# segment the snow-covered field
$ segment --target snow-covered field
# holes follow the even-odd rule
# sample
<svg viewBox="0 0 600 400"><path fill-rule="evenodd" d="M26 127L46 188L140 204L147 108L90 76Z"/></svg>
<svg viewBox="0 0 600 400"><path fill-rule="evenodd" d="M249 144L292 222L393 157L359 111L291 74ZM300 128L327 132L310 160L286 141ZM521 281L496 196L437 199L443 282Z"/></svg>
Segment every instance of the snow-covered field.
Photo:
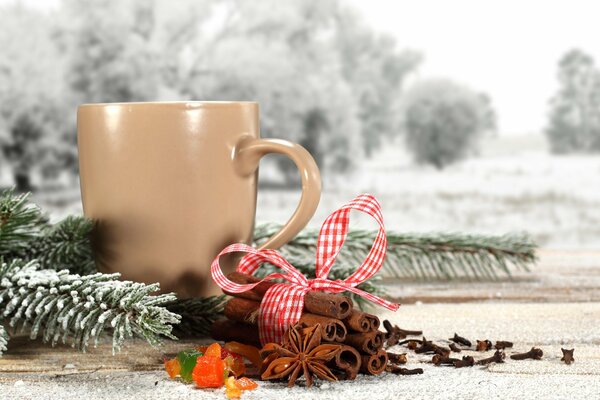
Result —
<svg viewBox="0 0 600 400"><path fill-rule="evenodd" d="M390 146L375 158L366 162L362 168L351 176L342 178L333 183L326 184L320 207L312 223L317 227L330 212L358 193L371 192L381 201L387 228L404 231L457 231L500 234L517 231L528 231L541 246L557 248L600 248L600 156L550 156L536 140L507 139L494 139L482 149L482 155L451 166L441 171L428 167L412 165L409 155L398 146ZM271 193L259 192L258 220L284 221L291 213L299 197L298 192L285 192Z"/></svg>
<svg viewBox="0 0 600 400"><path fill-rule="evenodd" d="M368 192L375 194L382 204L387 228L402 231L455 231L498 234L517 231L527 231L544 247L576 249L600 249L600 155L590 156L579 155L561 156L548 155L542 136L510 137L488 138L479 155L440 171L430 167L414 165L400 144L392 144L372 159L364 161L358 170L347 176L327 177L320 206L310 225L317 227L329 213L359 193ZM260 189L257 220L283 222L291 215L299 199L299 190L274 190ZM37 195L36 199L58 218L68 213L81 213L78 188L70 190ZM276 175L266 162L261 172L263 178ZM367 219L359 219L358 226L372 226Z"/></svg>

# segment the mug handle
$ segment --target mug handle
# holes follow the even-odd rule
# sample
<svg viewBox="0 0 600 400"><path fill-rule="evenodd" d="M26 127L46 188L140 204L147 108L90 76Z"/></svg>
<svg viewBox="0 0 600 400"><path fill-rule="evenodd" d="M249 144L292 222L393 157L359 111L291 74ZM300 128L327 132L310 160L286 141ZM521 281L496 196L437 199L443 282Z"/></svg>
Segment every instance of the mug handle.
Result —
<svg viewBox="0 0 600 400"><path fill-rule="evenodd" d="M302 190L300 201L294 213L281 230L259 246L259 249L275 249L281 247L296 236L308 223L314 214L319 203L321 192L321 183L320 172L314 159L306 149L299 145L285 140L275 139L261 139L245 137L238 142L234 155L237 172L243 175L249 175L255 172L262 157L270 153L276 153L286 155L295 163L301 174Z"/></svg>

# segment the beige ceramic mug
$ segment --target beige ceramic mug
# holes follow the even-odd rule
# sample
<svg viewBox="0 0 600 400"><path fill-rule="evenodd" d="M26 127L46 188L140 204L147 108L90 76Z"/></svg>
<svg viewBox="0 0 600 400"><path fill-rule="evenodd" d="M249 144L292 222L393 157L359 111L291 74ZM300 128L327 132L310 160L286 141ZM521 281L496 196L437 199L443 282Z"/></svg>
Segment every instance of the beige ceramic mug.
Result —
<svg viewBox="0 0 600 400"><path fill-rule="evenodd" d="M93 237L93 244L97 267L101 272L120 272L125 279L149 283L160 282L162 291L174 291L181 297L210 295L221 292L210 278L210 263L225 245L237 242L251 243L256 209L258 166L261 157L269 153L279 153L290 157L300 170L302 181L302 195L297 209L285 226L264 244L262 248L277 248L291 239L309 222L319 202L321 185L319 171L315 162L308 152L300 146L283 140L259 138L259 105L254 102L157 102L153 103L115 103L81 105L78 110L78 140L81 189L84 214L97 222ZM233 269L236 260L230 259L228 268Z"/></svg>

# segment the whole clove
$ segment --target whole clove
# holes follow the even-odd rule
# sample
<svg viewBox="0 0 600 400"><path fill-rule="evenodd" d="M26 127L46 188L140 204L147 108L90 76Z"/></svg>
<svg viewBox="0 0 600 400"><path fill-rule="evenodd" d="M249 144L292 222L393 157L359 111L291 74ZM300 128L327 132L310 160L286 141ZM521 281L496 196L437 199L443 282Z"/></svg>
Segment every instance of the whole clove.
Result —
<svg viewBox="0 0 600 400"><path fill-rule="evenodd" d="M437 366L442 365L454 365L455 362L461 361L460 359L456 358L444 357L438 354L435 354L432 358L432 363Z"/></svg>
<svg viewBox="0 0 600 400"><path fill-rule="evenodd" d="M415 349L415 353L419 354L431 352L435 352L436 348L432 341L428 341L424 336L422 342L421 340L421 345Z"/></svg>
<svg viewBox="0 0 600 400"><path fill-rule="evenodd" d="M407 362L407 357L406 353L402 353L400 354L387 352L388 360L390 363L395 365L402 364L406 364Z"/></svg>
<svg viewBox="0 0 600 400"><path fill-rule="evenodd" d="M575 361L573 356L574 354L574 349L570 349L570 350L562 348L561 347L562 354L563 352L563 358L562 356L561 361L565 362L565 364L569 365L573 362Z"/></svg>
<svg viewBox="0 0 600 400"><path fill-rule="evenodd" d="M510 358L516 360L534 359L539 360L541 359L543 355L543 351L542 350L538 348L532 347L531 350L525 353L515 354L511 355Z"/></svg>
<svg viewBox="0 0 600 400"><path fill-rule="evenodd" d="M403 338L407 337L408 336L418 336L422 335L422 331L414 330L409 330L403 329L395 325L392 326L391 322L388 320L384 320L383 324L388 334L395 333L399 334Z"/></svg>
<svg viewBox="0 0 600 400"><path fill-rule="evenodd" d="M487 340L477 340L476 351L487 351L492 349L492 343L491 341L486 339Z"/></svg>
<svg viewBox="0 0 600 400"><path fill-rule="evenodd" d="M445 347L439 346L434 344L434 353L441 356L446 357L447 357L450 355L451 351L450 349Z"/></svg>
<svg viewBox="0 0 600 400"><path fill-rule="evenodd" d="M465 338L460 336L456 333L455 333L453 338L450 338L449 340L462 345L469 347L472 345L471 341Z"/></svg>
<svg viewBox="0 0 600 400"><path fill-rule="evenodd" d="M409 369L395 366L391 365L386 366L386 371L397 375L412 375L423 374L423 371L424 372L422 368Z"/></svg>
<svg viewBox="0 0 600 400"><path fill-rule="evenodd" d="M396 325L392 325L389 320L384 320L383 323L384 327L387 331L385 335L386 341L386 346L389 347L393 346L399 343L400 340L405 338L408 336L414 336L421 335L423 331L415 331L407 330L400 328Z"/></svg>
<svg viewBox="0 0 600 400"><path fill-rule="evenodd" d="M494 348L498 350L503 350L507 348L511 348L513 347L513 343L508 341L496 341Z"/></svg>
<svg viewBox="0 0 600 400"><path fill-rule="evenodd" d="M406 345L409 350L417 351L416 350L420 342L418 342L415 340L409 340Z"/></svg>
<svg viewBox="0 0 600 400"><path fill-rule="evenodd" d="M451 343L449 346L449 348L452 350L450 351L456 352L460 352L462 351L455 343Z"/></svg>
<svg viewBox="0 0 600 400"><path fill-rule="evenodd" d="M468 367L472 367L475 363L474 358L471 356L463 356L462 360L455 361L454 363L454 367L457 368Z"/></svg>
<svg viewBox="0 0 600 400"><path fill-rule="evenodd" d="M505 358L505 353L501 350L496 350L496 351L493 356L477 361L478 366L479 365L486 365L492 363L503 363Z"/></svg>

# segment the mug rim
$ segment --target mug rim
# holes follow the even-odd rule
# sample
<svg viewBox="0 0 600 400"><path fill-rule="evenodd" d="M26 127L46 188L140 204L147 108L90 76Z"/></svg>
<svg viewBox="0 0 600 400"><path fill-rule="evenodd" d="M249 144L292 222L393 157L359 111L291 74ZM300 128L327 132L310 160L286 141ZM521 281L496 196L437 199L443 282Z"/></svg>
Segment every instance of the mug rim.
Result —
<svg viewBox="0 0 600 400"><path fill-rule="evenodd" d="M147 102L118 102L96 103L84 103L79 105L78 108L103 107L120 107L153 106L183 106L191 108L206 107L220 107L235 106L254 105L258 105L258 101L149 101Z"/></svg>

